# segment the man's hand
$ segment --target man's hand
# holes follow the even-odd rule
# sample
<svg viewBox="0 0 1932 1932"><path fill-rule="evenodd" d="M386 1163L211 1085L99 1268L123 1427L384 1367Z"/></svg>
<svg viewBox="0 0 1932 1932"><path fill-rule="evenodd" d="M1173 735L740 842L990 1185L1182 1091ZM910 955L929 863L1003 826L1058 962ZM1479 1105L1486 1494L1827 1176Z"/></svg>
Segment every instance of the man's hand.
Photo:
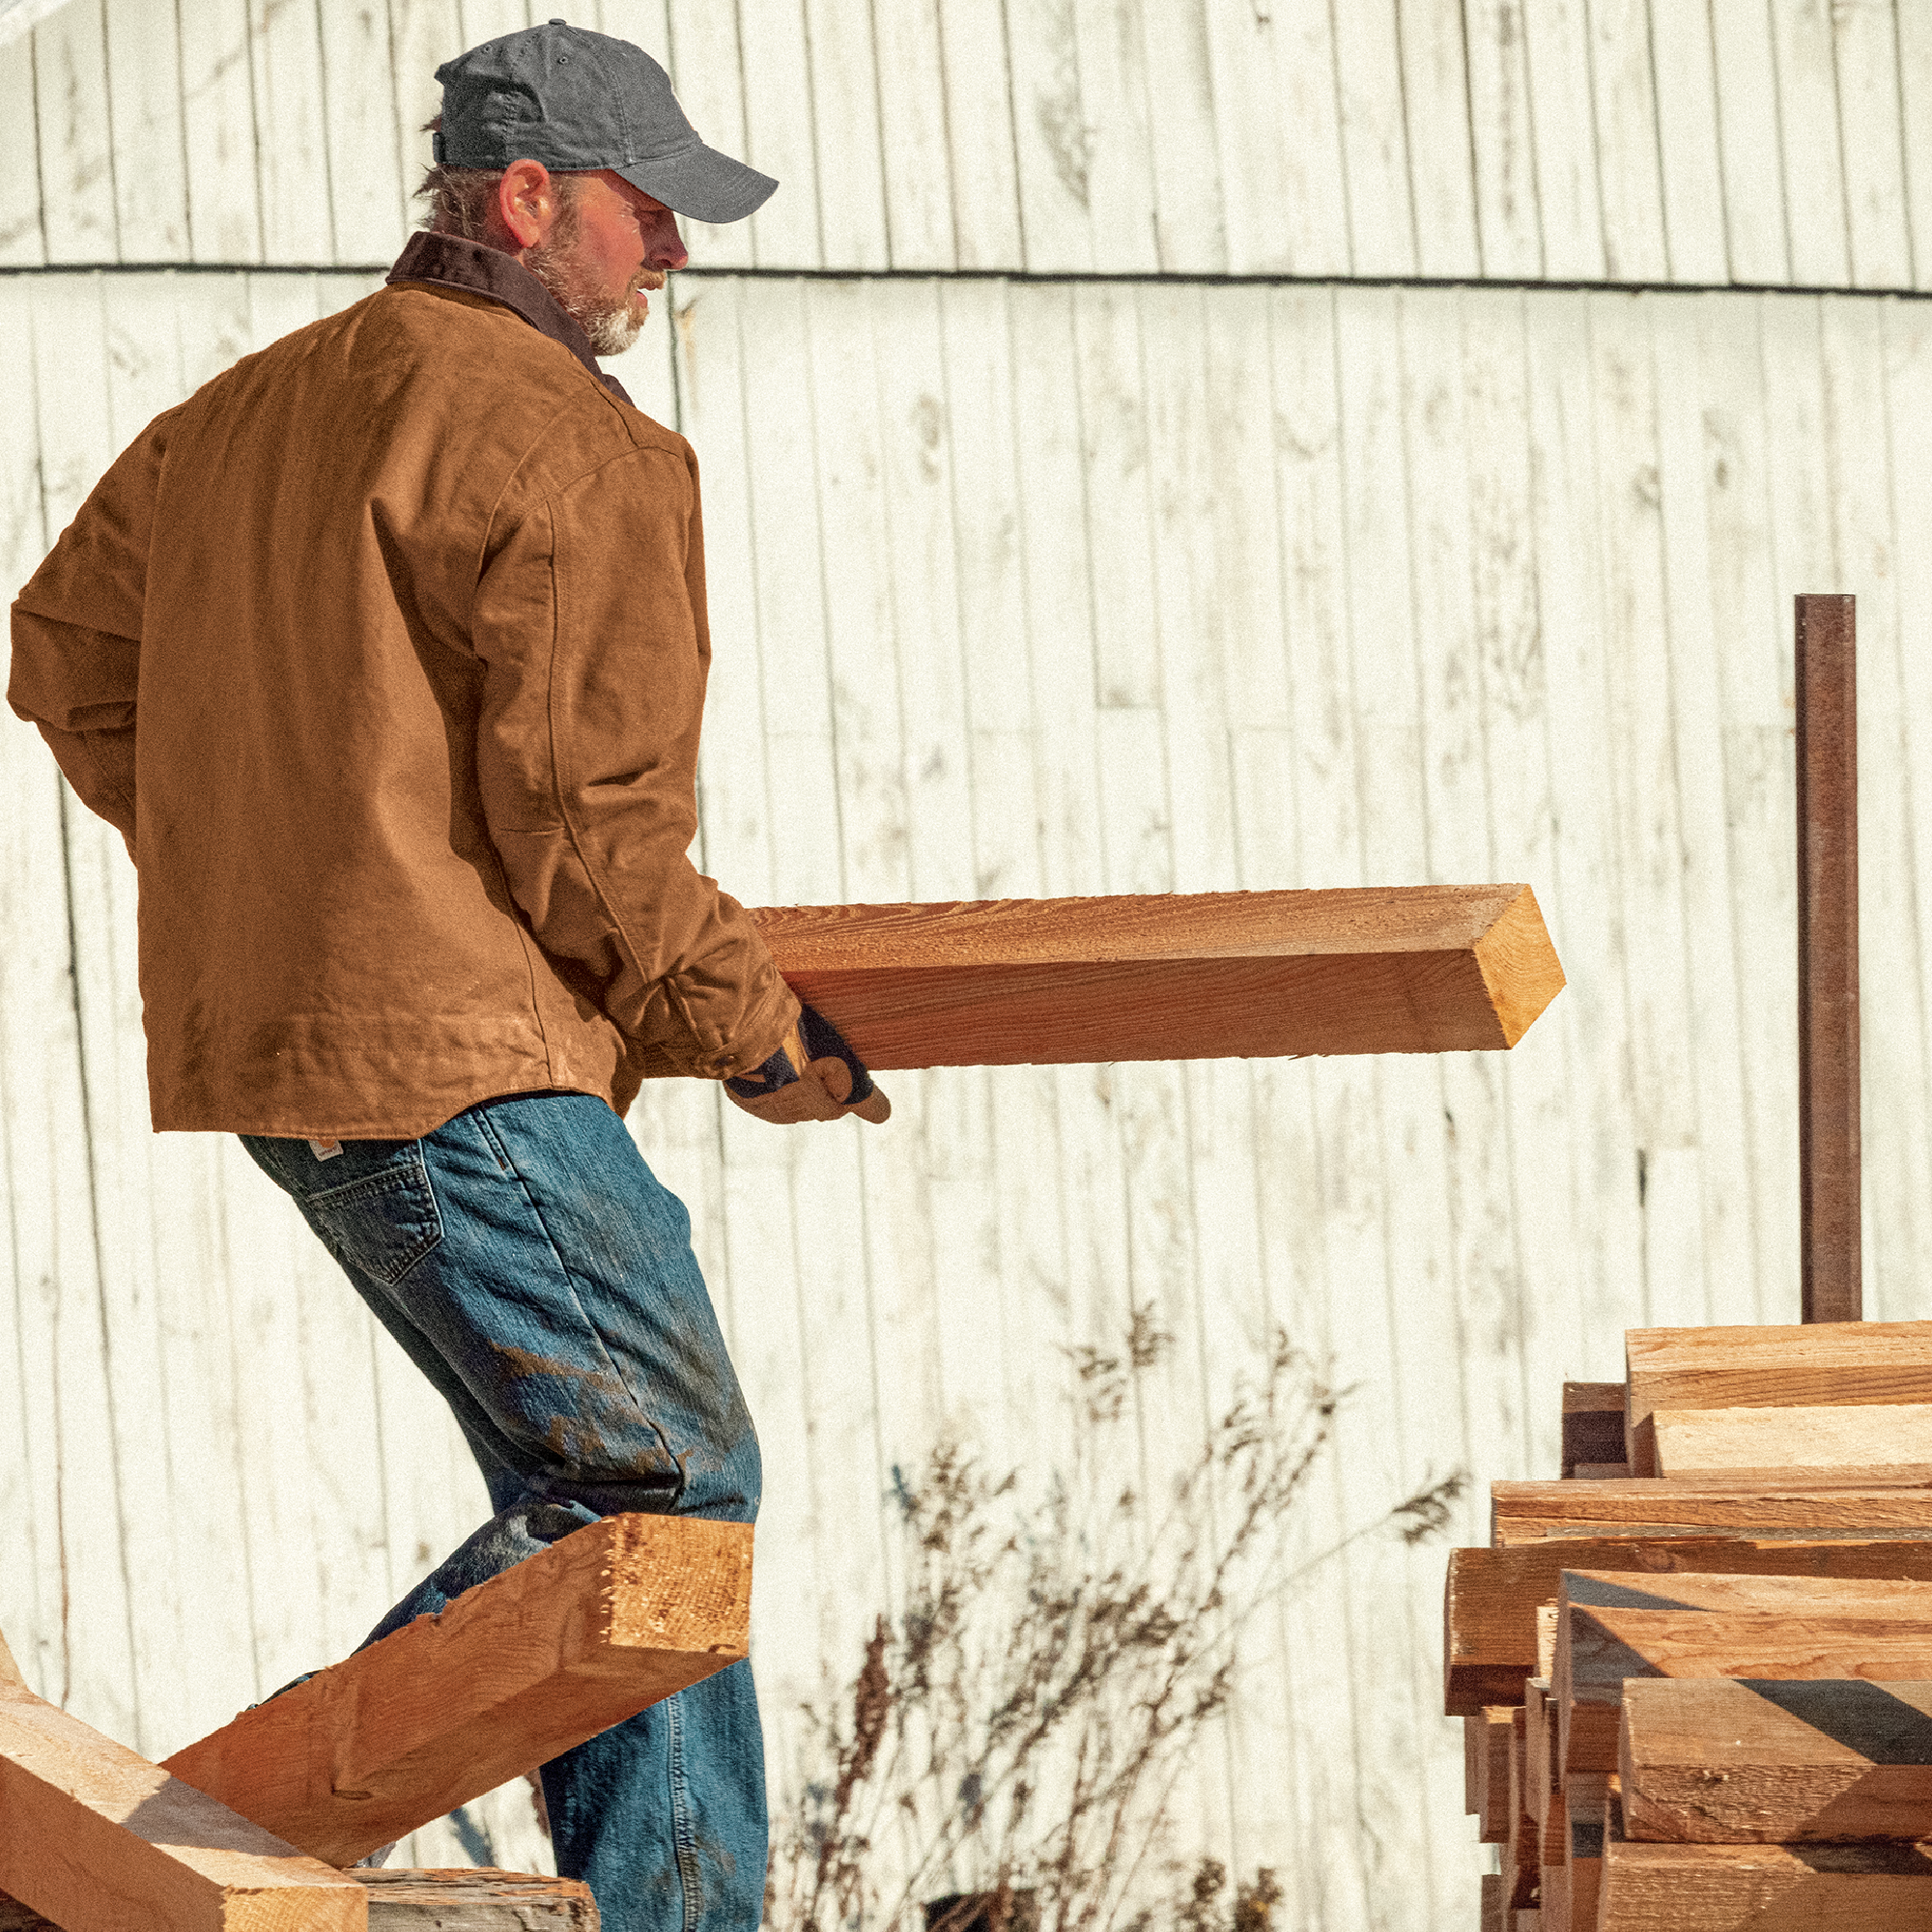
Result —
<svg viewBox="0 0 1932 1932"><path fill-rule="evenodd" d="M890 1103L862 1062L829 1021L805 1004L798 1021L779 1050L753 1075L728 1078L723 1083L733 1103L760 1120L781 1124L839 1119L849 1114L877 1124L890 1117Z"/></svg>

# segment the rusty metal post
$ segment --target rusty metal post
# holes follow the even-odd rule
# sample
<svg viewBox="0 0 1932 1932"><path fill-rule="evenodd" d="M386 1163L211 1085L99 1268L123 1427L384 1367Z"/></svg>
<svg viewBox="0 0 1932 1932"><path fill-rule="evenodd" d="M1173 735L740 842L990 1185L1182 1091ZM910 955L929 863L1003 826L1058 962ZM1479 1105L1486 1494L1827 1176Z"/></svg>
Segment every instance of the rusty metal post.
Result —
<svg viewBox="0 0 1932 1932"><path fill-rule="evenodd" d="M1855 598L1816 594L1796 597L1796 656L1802 1320L1806 1322L1861 1320L1861 1161L1856 652Z"/></svg>

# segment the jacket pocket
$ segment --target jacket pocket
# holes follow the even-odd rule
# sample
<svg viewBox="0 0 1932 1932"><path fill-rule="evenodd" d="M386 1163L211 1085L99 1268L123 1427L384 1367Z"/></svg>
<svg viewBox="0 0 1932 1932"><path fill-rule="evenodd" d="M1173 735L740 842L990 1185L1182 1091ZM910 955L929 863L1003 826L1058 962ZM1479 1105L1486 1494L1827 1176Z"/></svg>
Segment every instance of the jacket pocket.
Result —
<svg viewBox="0 0 1932 1932"><path fill-rule="evenodd" d="M441 1243L443 1233L440 1210L418 1146L408 1142L380 1170L346 1183L298 1197L300 1210L327 1247L347 1266L387 1285L393 1284Z"/></svg>

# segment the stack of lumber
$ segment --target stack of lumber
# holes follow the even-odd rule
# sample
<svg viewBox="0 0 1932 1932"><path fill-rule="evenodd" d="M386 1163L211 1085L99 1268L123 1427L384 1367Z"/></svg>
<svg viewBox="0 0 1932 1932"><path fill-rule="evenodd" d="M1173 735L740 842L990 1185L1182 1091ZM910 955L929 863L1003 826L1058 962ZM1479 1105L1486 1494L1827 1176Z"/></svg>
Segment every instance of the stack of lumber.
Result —
<svg viewBox="0 0 1932 1932"><path fill-rule="evenodd" d="M1465 1804L1500 1856L1483 1887L1483 1932L1723 1932L1817 1927L1857 1932L1932 1923L1932 1321L1630 1331L1624 1383L1564 1385L1562 1480L1493 1485L1491 1547L1452 1551L1445 1593L1445 1708L1464 1725Z"/></svg>
<svg viewBox="0 0 1932 1932"><path fill-rule="evenodd" d="M583 1885L518 1873L344 1870L371 1852L747 1655L752 1545L749 1525L627 1514L589 1524L412 1624L241 1716L157 1765L34 1694L0 1638L0 1932L362 1932L366 1926L476 1932L596 1932L596 1907Z"/></svg>

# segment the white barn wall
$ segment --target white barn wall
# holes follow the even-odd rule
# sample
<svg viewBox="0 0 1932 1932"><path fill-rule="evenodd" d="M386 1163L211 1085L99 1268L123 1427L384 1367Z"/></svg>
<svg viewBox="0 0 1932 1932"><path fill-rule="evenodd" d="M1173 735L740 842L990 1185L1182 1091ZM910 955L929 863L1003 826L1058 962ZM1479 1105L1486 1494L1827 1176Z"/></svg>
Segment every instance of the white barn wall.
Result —
<svg viewBox="0 0 1932 1932"><path fill-rule="evenodd" d="M654 1164L686 1198L768 1450L756 1634L780 1775L824 1664L845 1669L895 1573L881 1498L947 1428L1000 1461L1052 1458L1061 1346L1109 1337L1142 1300L1179 1337L1161 1425L1183 1444L1274 1321L1356 1386L1302 1534L1316 1549L1431 1476L1463 1465L1478 1479L1456 1534L1483 1538L1482 1483L1554 1467L1558 1379L1616 1373L1626 1324L1789 1318L1796 1305L1789 595L1824 584L1861 596L1871 1312L1920 1315L1928 1142L1921 915L1927 674L1905 644L1932 616L1922 480L1889 456L1932 436L1932 309L1863 298L724 279L685 285L674 333L660 325L623 367L647 408L681 420L703 459L717 668L703 786L705 866L749 899L780 901L1530 878L1572 984L1511 1057L899 1074L889 1129L779 1135L679 1085L645 1094L633 1122ZM0 1501L32 1555L0 1571L0 1623L35 1681L89 1719L158 1755L356 1638L485 1507L455 1433L275 1194L231 1147L147 1132L131 955L132 877L117 838L66 798L34 734L6 725L0 1100L13 1287L0 1303ZM1284 1873L1288 1925L1421 1927L1466 1918L1480 1858L1460 1819L1458 1739L1435 1713L1439 1550L1362 1543L1271 1629L1197 1801L1207 1843ZM34 345L32 410L7 412L7 560L17 582L134 428L237 354L372 286L356 275L74 273L0 281L11 339ZM513 1790L481 1812L501 1858L540 1857ZM445 1826L415 1856L462 1858Z"/></svg>
<svg viewBox="0 0 1932 1932"><path fill-rule="evenodd" d="M666 60L700 131L781 180L785 189L747 223L696 234L693 260L705 267L1396 277L1928 289L1932 276L1932 13L1910 0L590 0L566 15L637 42ZM386 264L402 242L441 59L549 14L547 0L69 0L43 18L32 3L0 13L0 97L19 105L0 131L0 263Z"/></svg>

